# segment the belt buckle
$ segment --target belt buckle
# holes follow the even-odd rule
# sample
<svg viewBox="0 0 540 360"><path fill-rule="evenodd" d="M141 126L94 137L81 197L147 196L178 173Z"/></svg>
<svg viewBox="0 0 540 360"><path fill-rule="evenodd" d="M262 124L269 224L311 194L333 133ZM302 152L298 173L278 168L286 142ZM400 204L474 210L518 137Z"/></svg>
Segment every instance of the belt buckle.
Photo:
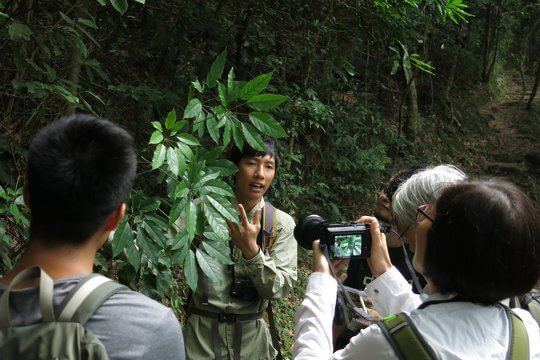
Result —
<svg viewBox="0 0 540 360"><path fill-rule="evenodd" d="M235 322L236 318L236 316L235 314L225 313L221 313L219 314L218 315L218 320L219 322L223 322L230 323Z"/></svg>

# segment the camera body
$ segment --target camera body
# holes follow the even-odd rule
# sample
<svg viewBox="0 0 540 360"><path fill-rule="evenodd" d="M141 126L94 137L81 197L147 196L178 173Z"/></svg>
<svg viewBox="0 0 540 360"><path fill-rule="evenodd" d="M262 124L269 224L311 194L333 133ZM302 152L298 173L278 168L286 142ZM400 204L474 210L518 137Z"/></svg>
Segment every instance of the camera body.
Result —
<svg viewBox="0 0 540 360"><path fill-rule="evenodd" d="M370 224L357 222L329 223L318 215L308 215L300 220L295 228L294 233L295 237L301 246L310 250L312 247L312 242L317 239L320 239L321 247L327 247L332 258L340 259L359 258L370 258L371 242ZM387 232L390 227L386 224L381 224L380 232Z"/></svg>
<svg viewBox="0 0 540 360"><path fill-rule="evenodd" d="M234 298L241 299L241 300L253 302L259 300L260 297L258 292L254 285L250 279L245 277L233 277L233 280L231 284L230 291L230 296Z"/></svg>

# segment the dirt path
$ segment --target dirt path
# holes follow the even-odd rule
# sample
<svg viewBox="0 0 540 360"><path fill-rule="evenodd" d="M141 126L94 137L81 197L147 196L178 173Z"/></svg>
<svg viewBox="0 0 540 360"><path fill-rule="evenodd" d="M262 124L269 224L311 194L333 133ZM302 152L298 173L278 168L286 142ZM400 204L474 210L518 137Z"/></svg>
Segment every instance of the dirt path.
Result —
<svg viewBox="0 0 540 360"><path fill-rule="evenodd" d="M491 131L483 145L486 161L485 168L486 174L505 177L523 187L535 201L537 205L540 204L540 185L538 180L540 176L540 97L536 95L532 111L525 110L525 105L529 94L522 98L521 86L518 78L513 78L511 84L509 93L504 98L487 103L479 109L479 114L488 121Z"/></svg>

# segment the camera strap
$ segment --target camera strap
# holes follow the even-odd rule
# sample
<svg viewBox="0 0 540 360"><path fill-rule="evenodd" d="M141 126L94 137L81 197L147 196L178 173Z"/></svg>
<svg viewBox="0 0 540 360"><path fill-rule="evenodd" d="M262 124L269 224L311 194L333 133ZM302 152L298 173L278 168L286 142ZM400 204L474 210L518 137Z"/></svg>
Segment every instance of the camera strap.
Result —
<svg viewBox="0 0 540 360"><path fill-rule="evenodd" d="M339 280L332 266L328 251L328 247L324 244L321 248L326 259L329 265L330 272L337 282L338 288L337 295L339 299L345 315L347 312L347 306L363 319L369 322L375 321L375 319L368 313L366 309L362 309L357 307L352 300L348 292L343 285ZM348 316L344 316L348 327L352 326L351 325L351 320Z"/></svg>

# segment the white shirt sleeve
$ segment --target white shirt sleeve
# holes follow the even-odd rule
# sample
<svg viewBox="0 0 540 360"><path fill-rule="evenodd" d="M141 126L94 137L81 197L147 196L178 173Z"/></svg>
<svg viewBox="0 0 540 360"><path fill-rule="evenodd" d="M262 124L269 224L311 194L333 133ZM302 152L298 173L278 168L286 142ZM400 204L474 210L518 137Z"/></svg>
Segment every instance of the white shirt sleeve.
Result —
<svg viewBox="0 0 540 360"><path fill-rule="evenodd" d="M337 285L336 280L324 273L316 272L309 275L305 298L296 313L295 343L293 349L293 358L297 360L314 359L397 359L394 352L377 325L372 325L353 338L345 348L333 354L332 327L336 301Z"/></svg>
<svg viewBox="0 0 540 360"><path fill-rule="evenodd" d="M416 309L422 302L420 295L414 293L411 286L397 268L393 267L375 279L366 286L366 292L369 296L373 304L376 311L383 317L402 312L410 312Z"/></svg>
<svg viewBox="0 0 540 360"><path fill-rule="evenodd" d="M331 357L333 352L332 333L332 327L336 302L337 286L336 280L327 274L319 272L315 272L310 275L308 279L308 283L304 300L296 312L295 320L296 324L295 333L295 341L293 349L293 359L326 359Z"/></svg>

